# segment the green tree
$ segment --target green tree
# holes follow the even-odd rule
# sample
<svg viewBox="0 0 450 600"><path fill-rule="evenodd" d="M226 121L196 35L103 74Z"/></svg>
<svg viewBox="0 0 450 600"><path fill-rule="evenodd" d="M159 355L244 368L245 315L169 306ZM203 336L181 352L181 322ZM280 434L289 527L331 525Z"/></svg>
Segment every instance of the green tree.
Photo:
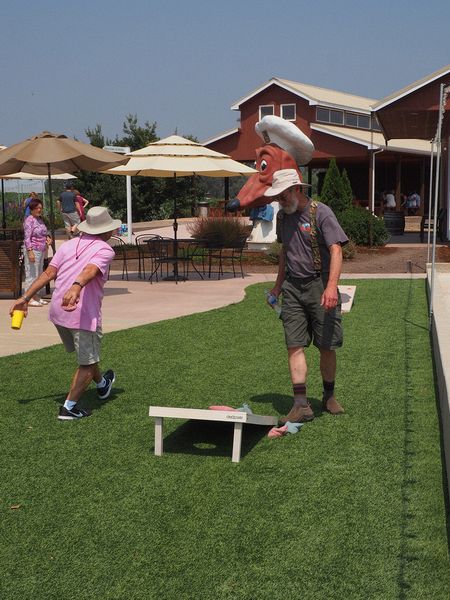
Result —
<svg viewBox="0 0 450 600"><path fill-rule="evenodd" d="M174 195L177 194L177 210L178 216L187 216L191 214L191 207L196 197L204 197L204 189L200 184L194 185L191 177L178 178L175 185L174 178L164 178L142 177L137 176L132 178L132 217L134 222L173 217ZM91 205L106 204L116 218L124 219L126 215L126 181L124 176L113 176L90 172L81 172L76 184L79 188L81 193L90 201ZM112 140L104 136L101 124L86 129L86 134L92 144L99 147L107 145L118 146L128 146L133 151L141 148L159 139L156 133L156 123L145 122L143 126L138 123L137 115L127 114L122 129L122 135L116 135ZM184 136L195 141L194 136Z"/></svg>
<svg viewBox="0 0 450 600"><path fill-rule="evenodd" d="M329 166L325 175L324 181L320 197L320 200L331 208L337 216L345 207L343 202L344 194L342 179L335 158L330 159Z"/></svg>
<svg viewBox="0 0 450 600"><path fill-rule="evenodd" d="M350 209L353 205L353 192L349 178L345 167L342 172L341 178L342 182L342 210Z"/></svg>

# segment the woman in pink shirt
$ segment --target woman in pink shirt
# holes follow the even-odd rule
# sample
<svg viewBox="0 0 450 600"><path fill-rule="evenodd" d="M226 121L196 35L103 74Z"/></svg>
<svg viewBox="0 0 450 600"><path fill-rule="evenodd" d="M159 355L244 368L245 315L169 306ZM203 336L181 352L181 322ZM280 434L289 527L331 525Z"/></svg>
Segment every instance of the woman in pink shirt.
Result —
<svg viewBox="0 0 450 600"><path fill-rule="evenodd" d="M24 255L25 277L25 288L28 288L35 279L42 273L45 254L48 246L51 242L51 238L48 234L47 228L41 216L43 208L40 200L34 199L29 203L30 215L25 218L24 223ZM41 299L39 295L35 294L29 303L30 306L39 307L47 304L47 301Z"/></svg>

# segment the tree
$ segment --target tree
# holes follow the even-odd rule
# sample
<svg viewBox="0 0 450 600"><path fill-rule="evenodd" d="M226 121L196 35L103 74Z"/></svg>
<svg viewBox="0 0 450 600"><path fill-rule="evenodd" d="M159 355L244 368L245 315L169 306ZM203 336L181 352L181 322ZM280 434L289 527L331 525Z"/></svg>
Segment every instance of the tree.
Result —
<svg viewBox="0 0 450 600"><path fill-rule="evenodd" d="M342 200L343 210L353 207L353 192L349 178L345 167L342 172L341 178L342 182L342 194L343 192Z"/></svg>
<svg viewBox="0 0 450 600"><path fill-rule="evenodd" d="M163 178L141 177L132 177L132 218L134 222L173 217L173 197L177 193L178 216L187 216L191 214L191 207L195 197L204 197L203 186L198 185L197 190L193 185L192 178L178 178L175 191L173 178ZM81 172L76 184L79 188L81 193L90 201L91 205L106 204L116 218L126 219L126 182L124 176L113 176L90 172ZM91 144L100 147L107 145L114 146L128 146L133 151L143 147L159 139L156 133L157 123L146 121L143 126L139 125L137 115L127 114L122 129L122 135L116 135L113 140L105 137L100 124L85 130ZM195 141L194 136L185 136Z"/></svg>
<svg viewBox="0 0 450 600"><path fill-rule="evenodd" d="M344 205L343 201L344 193L342 179L334 157L330 161L329 166L325 175L324 181L321 193L320 200L331 208L335 214L342 212Z"/></svg>

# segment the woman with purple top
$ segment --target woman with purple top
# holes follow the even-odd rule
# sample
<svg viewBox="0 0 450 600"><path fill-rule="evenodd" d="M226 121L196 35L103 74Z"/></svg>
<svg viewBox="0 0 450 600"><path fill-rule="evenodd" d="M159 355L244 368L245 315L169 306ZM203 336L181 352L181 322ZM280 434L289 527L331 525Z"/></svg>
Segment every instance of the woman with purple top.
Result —
<svg viewBox="0 0 450 600"><path fill-rule="evenodd" d="M43 207L40 200L34 199L29 203L30 215L25 218L24 223L24 254L25 276L25 288L28 288L31 284L43 271L43 266L45 254L47 247L51 242L51 238L48 234L47 228L41 216ZM28 304L31 306L38 307L46 305L48 302L42 299L36 293Z"/></svg>

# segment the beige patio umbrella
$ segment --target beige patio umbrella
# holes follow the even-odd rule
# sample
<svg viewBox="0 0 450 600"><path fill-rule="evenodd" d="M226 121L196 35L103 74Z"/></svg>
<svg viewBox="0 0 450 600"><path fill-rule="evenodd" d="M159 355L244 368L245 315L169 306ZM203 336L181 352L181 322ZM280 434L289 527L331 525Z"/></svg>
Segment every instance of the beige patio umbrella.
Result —
<svg viewBox="0 0 450 600"><path fill-rule="evenodd" d="M255 174L255 170L232 159L228 156L209 149L195 142L177 135L173 135L152 143L141 149L132 152L126 155L130 158L126 165L108 169L107 173L117 175L160 177L171 177L175 179L179 176L188 176L199 175L211 177L230 177L243 175L248 176ZM178 225L177 220L177 199L175 193L174 200L174 219L173 226L176 251ZM174 278L178 279L178 274L174 272Z"/></svg>
<svg viewBox="0 0 450 600"><path fill-rule="evenodd" d="M51 185L51 174L71 173L82 170L95 171L101 171L127 162L129 158L72 139L62 134L56 134L45 131L40 134L8 147L0 151L0 176L9 175L21 172L48 176L50 197L50 229L54 241L54 212Z"/></svg>
<svg viewBox="0 0 450 600"><path fill-rule="evenodd" d="M171 177L201 175L211 177L218 177L249 176L255 173L255 170L232 159L228 156L209 149L197 143L177 135L173 135L152 143L143 148L127 154L130 158L126 165L108 169L107 174L121 175L157 177ZM177 238L176 196L174 202L174 237Z"/></svg>
<svg viewBox="0 0 450 600"><path fill-rule="evenodd" d="M177 135L173 135L153 143L145 147L127 154L130 158L126 165L109 169L107 173L122 175L158 177L167 177L200 175L212 177L229 177L243 175L249 176L255 173L255 170L232 159L227 155L211 150L197 143Z"/></svg>

